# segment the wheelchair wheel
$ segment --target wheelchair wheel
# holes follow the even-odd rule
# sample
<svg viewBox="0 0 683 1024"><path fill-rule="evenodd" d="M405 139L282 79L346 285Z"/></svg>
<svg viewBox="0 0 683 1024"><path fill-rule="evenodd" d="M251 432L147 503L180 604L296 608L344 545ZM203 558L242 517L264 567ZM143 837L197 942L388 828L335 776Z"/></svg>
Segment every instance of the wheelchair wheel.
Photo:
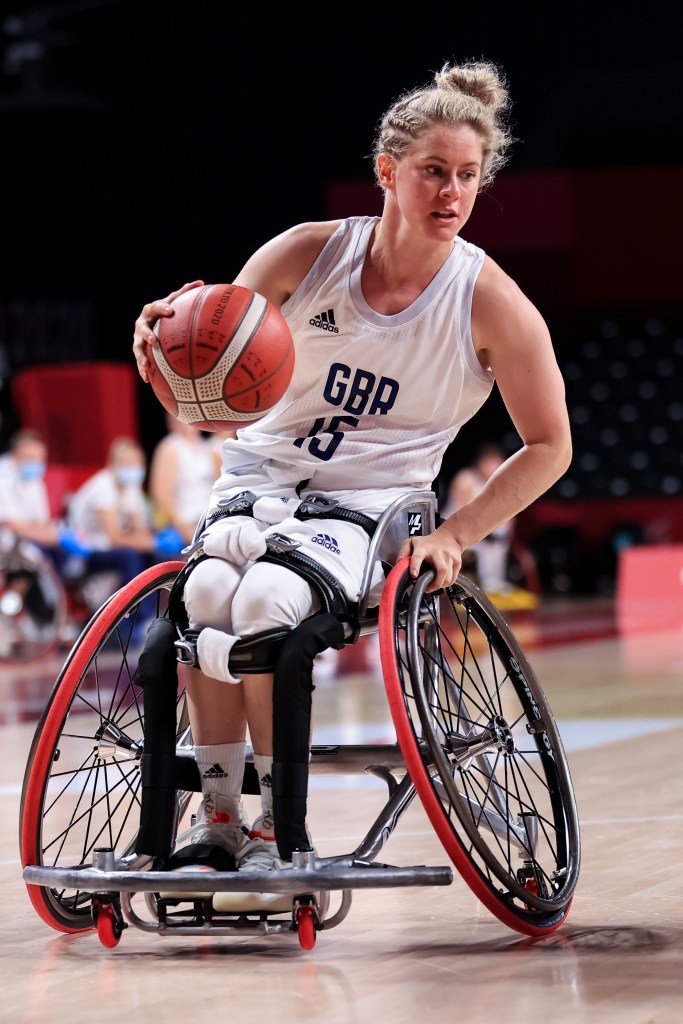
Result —
<svg viewBox="0 0 683 1024"><path fill-rule="evenodd" d="M380 651L389 704L399 744L416 791L439 838L461 876L487 908L506 925L526 935L546 935L560 927L570 908L580 869L580 838L577 808L566 756L548 701L530 663L500 613L477 586L461 575L454 586L434 594L424 594L433 576L431 569L416 579L410 578L407 558L396 564L385 584L379 615Z"/></svg>
<svg viewBox="0 0 683 1024"><path fill-rule="evenodd" d="M140 801L140 760L145 731L141 689L132 682L148 621L166 612L170 590L183 563L179 561L155 564L119 590L95 613L67 657L35 731L24 777L20 813L20 844L22 865L75 867L92 863L94 848L111 847L117 860L132 856L139 821ZM28 884L29 898L42 920L60 932L77 932L94 926L91 892ZM178 735L189 729L183 689L179 689L177 707Z"/></svg>
<svg viewBox="0 0 683 1024"><path fill-rule="evenodd" d="M57 648L67 622L68 612L67 596L62 582L50 561L36 545L18 541L11 550L0 552L0 662L18 664L33 662L45 657Z"/></svg>

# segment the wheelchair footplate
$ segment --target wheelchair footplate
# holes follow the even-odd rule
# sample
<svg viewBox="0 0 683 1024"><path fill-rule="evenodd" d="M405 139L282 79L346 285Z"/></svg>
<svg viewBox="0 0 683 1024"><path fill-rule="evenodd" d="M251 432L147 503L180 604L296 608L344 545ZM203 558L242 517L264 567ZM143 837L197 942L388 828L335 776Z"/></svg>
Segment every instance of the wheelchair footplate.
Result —
<svg viewBox="0 0 683 1024"><path fill-rule="evenodd" d="M450 867L409 866L399 867L349 856L318 858L313 851L294 851L291 868L249 872L193 870L152 870L149 859L116 860L112 849L95 849L93 864L76 867L27 866L23 871L26 884L46 885L92 893L93 921L103 945L116 946L126 925L162 935L236 934L251 930L264 934L286 931L295 932L303 949L312 949L318 931L336 926L348 915L353 889L447 885L454 880ZM148 916L143 918L131 904L135 893L144 893ZM341 891L341 903L334 913L330 914L331 892ZM272 906L263 905L263 894L272 894ZM254 909L249 909L249 894L254 894Z"/></svg>

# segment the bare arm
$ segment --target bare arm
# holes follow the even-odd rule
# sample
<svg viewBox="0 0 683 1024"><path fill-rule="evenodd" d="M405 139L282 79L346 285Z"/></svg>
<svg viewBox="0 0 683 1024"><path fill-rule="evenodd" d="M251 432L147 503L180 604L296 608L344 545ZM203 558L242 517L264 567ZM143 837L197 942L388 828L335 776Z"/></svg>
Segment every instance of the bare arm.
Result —
<svg viewBox="0 0 683 1024"><path fill-rule="evenodd" d="M299 285L338 225L339 221L301 223L271 239L251 256L232 283L249 288L264 296L279 309ZM133 350L140 376L147 383L149 378L148 346L156 344L158 340L153 330L154 323L161 317L173 315L172 302L190 289L202 286L205 282L200 279L186 284L162 299L146 304L135 322Z"/></svg>
<svg viewBox="0 0 683 1024"><path fill-rule="evenodd" d="M460 570L463 551L489 534L502 523L511 519L545 492L567 469L571 460L571 438L563 381L555 356L549 332L541 315L510 278L488 259L475 289L472 320L474 341L482 365L491 367L506 408L523 443L522 448L504 462L479 492L453 514L430 536L406 541L399 552L399 556L411 555L411 572L417 574L425 559L434 567L436 575L430 591L452 584Z"/></svg>
<svg viewBox="0 0 683 1024"><path fill-rule="evenodd" d="M132 528L125 531L121 528L118 513L112 509L102 509L98 512L102 529L108 537L112 547L127 547L144 552L151 552L154 548L154 536L145 523L141 521L140 517L133 517Z"/></svg>
<svg viewBox="0 0 683 1024"><path fill-rule="evenodd" d="M177 514L175 496L175 491L179 470L179 462L177 450L167 443L168 438L164 438L159 443L154 453L151 464L149 490L155 511L160 517L163 525L169 524L182 532L186 525Z"/></svg>
<svg viewBox="0 0 683 1024"><path fill-rule="evenodd" d="M53 522L47 523L30 523L19 520L6 519L2 524L18 537L32 542L49 546L56 546L59 541L59 532L57 524Z"/></svg>

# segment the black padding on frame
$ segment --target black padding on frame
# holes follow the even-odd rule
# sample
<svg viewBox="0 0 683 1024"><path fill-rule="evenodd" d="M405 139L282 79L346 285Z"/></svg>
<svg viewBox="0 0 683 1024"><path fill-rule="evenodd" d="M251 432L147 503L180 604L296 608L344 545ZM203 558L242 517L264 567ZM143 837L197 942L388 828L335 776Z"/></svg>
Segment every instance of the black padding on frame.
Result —
<svg viewBox="0 0 683 1024"><path fill-rule="evenodd" d="M309 850L310 845L305 826L306 819L311 710L313 683L312 678L314 657L329 647L340 649L344 646L344 630L339 618L327 612L321 612L301 623L291 631L282 646L274 674L273 703L273 804L275 831L279 853L283 859L290 860L294 850Z"/></svg>

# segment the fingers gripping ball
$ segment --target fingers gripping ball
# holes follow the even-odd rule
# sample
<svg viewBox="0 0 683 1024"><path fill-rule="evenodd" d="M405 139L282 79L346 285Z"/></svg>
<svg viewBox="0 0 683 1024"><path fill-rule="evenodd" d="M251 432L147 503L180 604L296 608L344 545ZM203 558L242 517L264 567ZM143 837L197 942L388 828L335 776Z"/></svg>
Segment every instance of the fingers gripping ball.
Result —
<svg viewBox="0 0 683 1024"><path fill-rule="evenodd" d="M281 399L289 384L294 370L294 343L287 324L279 309L258 293L244 287L228 284L215 284L195 288L178 297L173 304L174 316L159 318L154 329L160 341L151 348L150 382L156 396L167 411L182 421L208 431L225 431L257 421Z"/></svg>

